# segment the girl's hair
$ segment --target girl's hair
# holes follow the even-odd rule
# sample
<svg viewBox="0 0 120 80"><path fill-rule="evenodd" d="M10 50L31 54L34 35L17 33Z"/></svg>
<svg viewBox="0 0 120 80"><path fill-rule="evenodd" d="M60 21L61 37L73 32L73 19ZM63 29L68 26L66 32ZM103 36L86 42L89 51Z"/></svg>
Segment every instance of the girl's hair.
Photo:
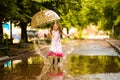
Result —
<svg viewBox="0 0 120 80"><path fill-rule="evenodd" d="M51 36L52 34L52 32L54 24L57 24L59 32L61 35L63 33L61 28L60 27L59 23L55 21L54 23L53 21L50 31Z"/></svg>

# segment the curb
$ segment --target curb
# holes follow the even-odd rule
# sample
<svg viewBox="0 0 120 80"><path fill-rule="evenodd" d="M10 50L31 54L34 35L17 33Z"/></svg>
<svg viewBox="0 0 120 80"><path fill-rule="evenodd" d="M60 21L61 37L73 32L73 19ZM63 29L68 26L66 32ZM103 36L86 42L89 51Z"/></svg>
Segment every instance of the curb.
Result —
<svg viewBox="0 0 120 80"><path fill-rule="evenodd" d="M9 60L15 57L17 57L23 53L27 52L29 50L23 50L25 51L21 51L17 53L19 55L13 56L8 57L10 56L6 56L0 57L0 62Z"/></svg>
<svg viewBox="0 0 120 80"><path fill-rule="evenodd" d="M8 56L2 56L4 57L0 57L0 63L2 61L9 60L11 58Z"/></svg>
<svg viewBox="0 0 120 80"><path fill-rule="evenodd" d="M107 42L118 52L118 56L120 57L120 47L114 43L109 40L104 40Z"/></svg>
<svg viewBox="0 0 120 80"><path fill-rule="evenodd" d="M28 53L29 51L30 50L26 50L22 51L18 51L16 54L18 55L13 56L6 56L0 57L0 62L5 61L16 58L20 56L23 56L24 53ZM44 46L46 47L40 48L43 50L48 46ZM33 49L32 53L36 53ZM30 51L30 53L31 53L31 52ZM29 55L30 55L30 54L29 53Z"/></svg>

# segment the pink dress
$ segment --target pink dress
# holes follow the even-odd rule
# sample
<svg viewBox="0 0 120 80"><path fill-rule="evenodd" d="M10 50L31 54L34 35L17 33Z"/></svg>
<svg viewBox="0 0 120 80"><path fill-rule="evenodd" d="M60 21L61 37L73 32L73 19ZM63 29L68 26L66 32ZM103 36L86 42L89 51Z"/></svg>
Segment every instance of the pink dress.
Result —
<svg viewBox="0 0 120 80"><path fill-rule="evenodd" d="M60 39L60 35L59 31L54 31L53 29L52 34L52 38L51 43L50 50L48 54L48 56L52 56L63 57L63 54L62 47Z"/></svg>

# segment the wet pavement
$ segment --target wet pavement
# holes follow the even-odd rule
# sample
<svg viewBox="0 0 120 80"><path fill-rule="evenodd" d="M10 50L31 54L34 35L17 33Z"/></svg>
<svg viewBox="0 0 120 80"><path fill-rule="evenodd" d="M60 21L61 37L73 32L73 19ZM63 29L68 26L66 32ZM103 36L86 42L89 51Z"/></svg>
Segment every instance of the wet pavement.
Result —
<svg viewBox="0 0 120 80"><path fill-rule="evenodd" d="M64 55L68 55L63 59L60 65L54 64L56 65L44 65L44 63L41 57L38 55L22 57L21 58L13 59L6 61L0 64L0 80L120 80L120 57L117 55L119 55L116 50L112 48L110 44L103 40L79 40L77 41L73 41L72 43L65 46L64 47Z"/></svg>
<svg viewBox="0 0 120 80"><path fill-rule="evenodd" d="M81 41L81 42L77 47L76 46L73 52L74 53L82 55L88 55L89 57L89 55L93 56L100 55L113 56L117 56L118 54L115 50L115 49L111 47L111 45L103 40L88 40L90 41L86 40L85 40Z"/></svg>

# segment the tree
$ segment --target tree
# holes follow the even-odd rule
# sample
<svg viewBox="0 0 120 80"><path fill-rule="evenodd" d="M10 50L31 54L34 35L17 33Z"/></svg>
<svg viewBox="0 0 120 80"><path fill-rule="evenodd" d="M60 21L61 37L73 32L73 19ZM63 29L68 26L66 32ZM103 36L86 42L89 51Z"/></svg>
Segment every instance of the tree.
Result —
<svg viewBox="0 0 120 80"><path fill-rule="evenodd" d="M113 30L113 36L117 38L119 36L120 36L119 28L120 24L120 1L118 0L63 0L65 1L61 0L50 0L52 1L48 1L42 4L42 6L48 9L51 9L58 13L58 15L59 15L61 19L60 20L62 26L65 27L70 28L72 26L77 27L81 27L81 28L86 26L92 23L93 24L97 25L98 26L100 27L98 28L106 31L110 30L108 31L112 32Z"/></svg>
<svg viewBox="0 0 120 80"><path fill-rule="evenodd" d="M40 1L36 0L17 0L17 6L19 7L20 11L19 12L20 14L17 20L18 20L19 24L21 28L21 41L28 42L27 37L27 27L28 25L31 21L31 17L42 8L41 3L48 1L50 0L45 0L47 1L43 0L38 0Z"/></svg>
<svg viewBox="0 0 120 80"><path fill-rule="evenodd" d="M21 28L21 41L26 42L28 42L27 37L27 27L30 22L31 22L31 18L33 15L34 14L38 11L39 11L40 8L39 3L35 2L31 0L17 0L17 4L15 4L19 7L20 11L19 9L19 15L16 20L16 22L18 22Z"/></svg>
<svg viewBox="0 0 120 80"><path fill-rule="evenodd" d="M18 14L19 9L16 5L17 0L0 0L0 35L3 35L3 27L2 26L3 22L11 20L16 16L13 15L18 15L19 13ZM3 36L0 36L0 40L2 40Z"/></svg>
<svg viewBox="0 0 120 80"><path fill-rule="evenodd" d="M120 38L120 31L119 33L120 26L119 28L120 24L120 18L119 20L120 12L120 8L119 10L120 5L120 1L116 0L104 0L104 4L105 4L103 8L103 15L104 13L101 26L103 30L109 30L111 33L111 37L118 38Z"/></svg>

